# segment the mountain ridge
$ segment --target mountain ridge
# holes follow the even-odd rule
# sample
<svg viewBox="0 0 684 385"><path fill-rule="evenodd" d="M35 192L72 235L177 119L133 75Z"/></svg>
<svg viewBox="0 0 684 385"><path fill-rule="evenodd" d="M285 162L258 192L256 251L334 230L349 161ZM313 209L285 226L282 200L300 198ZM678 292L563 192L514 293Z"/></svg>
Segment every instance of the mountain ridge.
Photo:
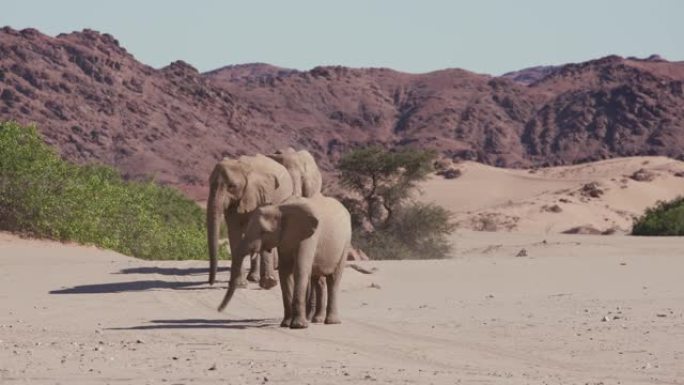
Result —
<svg viewBox="0 0 684 385"><path fill-rule="evenodd" d="M113 36L89 30L50 37L34 29L17 30L7 27L0 29L0 119L37 124L47 142L57 147L65 158L79 162L99 162L113 165L129 178L153 177L162 183L174 185L195 198L206 194L206 180L212 165L222 157L269 151L289 145L310 150L324 169L329 171L342 153L355 146L374 144L390 147L411 145L434 148L448 158L473 160L502 167L525 167L568 164L628 155L662 155L681 158L684 145L684 62L669 62L655 56L644 59L624 58L613 55L585 62L538 69L525 69L500 76L485 75L454 68L414 75L385 68L353 68L338 66L318 66L306 72L259 63L232 65L203 73L181 59L157 70L136 60Z"/></svg>

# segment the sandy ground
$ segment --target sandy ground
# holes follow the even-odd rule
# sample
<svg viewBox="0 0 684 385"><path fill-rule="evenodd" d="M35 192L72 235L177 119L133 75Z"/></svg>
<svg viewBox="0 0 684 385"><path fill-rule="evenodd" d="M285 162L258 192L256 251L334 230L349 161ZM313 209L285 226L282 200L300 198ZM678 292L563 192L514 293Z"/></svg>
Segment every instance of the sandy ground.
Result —
<svg viewBox="0 0 684 385"><path fill-rule="evenodd" d="M465 162L454 166L462 171L462 177L449 180L435 176L422 185L424 193L419 199L444 206L456 214L455 218L460 227L477 230L506 231L541 234L558 233L580 226L592 228L599 232L611 229L619 233L629 232L634 216L640 216L646 208L661 200L670 200L684 193L684 162L664 157L632 157L614 159L578 165L531 170L502 169L471 162ZM641 168L654 179L649 181L635 180L630 177ZM597 197L590 196L582 187L593 182L601 192Z"/></svg>
<svg viewBox="0 0 684 385"><path fill-rule="evenodd" d="M684 238L653 238L556 234L566 228L587 224L599 229L629 224L624 216L684 190L684 178L673 176L683 164L664 158L634 158L537 171L503 170L470 163L461 165L465 174L457 180L431 179L423 199L434 199L456 211L461 224L477 223L482 213L493 213L496 232L460 230L453 235L453 259L434 261L373 261L360 263L377 271L369 276L348 268L343 278L341 304L342 325L312 325L304 331L279 328L282 309L279 289L267 291L253 287L239 291L224 314L216 311L230 272L222 270L220 287L207 286L207 261L160 262L139 260L96 248L25 239L0 232L0 384L87 384L94 383L189 384L193 383L284 384L392 383L396 384L684 384ZM599 198L585 197L577 190L595 180L605 192ZM622 177L644 167L657 175L650 183ZM559 203L560 212L543 211L542 206ZM512 228L501 216L518 216Z"/></svg>
<svg viewBox="0 0 684 385"><path fill-rule="evenodd" d="M282 329L278 325L282 309L278 290L240 290L224 314L215 311L224 290L206 286L206 267L203 261L147 262L88 247L22 239L0 233L0 382L4 384L145 383L251 383L302 384L364 383L451 384L684 384L684 264L682 239L557 235L546 237L510 233L462 232L453 236L458 245L452 260L363 262L379 270L368 276L348 268L345 272L341 305L343 325L313 325L307 330ZM528 257L515 257L523 247Z"/></svg>

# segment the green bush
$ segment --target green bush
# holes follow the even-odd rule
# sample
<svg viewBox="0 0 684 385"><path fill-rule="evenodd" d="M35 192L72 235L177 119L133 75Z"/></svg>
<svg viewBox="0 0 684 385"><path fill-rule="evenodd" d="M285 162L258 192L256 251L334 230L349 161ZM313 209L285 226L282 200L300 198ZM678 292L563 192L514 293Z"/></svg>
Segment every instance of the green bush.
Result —
<svg viewBox="0 0 684 385"><path fill-rule="evenodd" d="M157 185L152 182L125 182L116 171L109 167L96 165L78 166L64 161L49 147L45 145L34 127L24 127L12 122L0 124L0 229L54 239L95 245L144 259L203 259L208 257L205 217L201 208L175 190Z"/></svg>
<svg viewBox="0 0 684 385"><path fill-rule="evenodd" d="M654 207L647 209L644 215L634 221L632 231L632 235L649 235L654 236L658 235L679 236L684 235L684 197L680 197L668 202L658 202Z"/></svg>
<svg viewBox="0 0 684 385"><path fill-rule="evenodd" d="M434 204L412 203L400 208L387 226L373 231L361 231L358 227L354 232L353 244L360 248L373 259L435 259L446 258L451 250L451 245L446 237L455 230L455 226L451 221L451 213L440 206Z"/></svg>

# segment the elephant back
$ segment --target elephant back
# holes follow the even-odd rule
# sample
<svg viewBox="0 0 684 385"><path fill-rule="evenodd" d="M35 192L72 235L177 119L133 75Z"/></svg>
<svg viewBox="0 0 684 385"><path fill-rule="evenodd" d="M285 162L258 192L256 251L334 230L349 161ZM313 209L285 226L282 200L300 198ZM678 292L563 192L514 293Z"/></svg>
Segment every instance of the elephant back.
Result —
<svg viewBox="0 0 684 385"><path fill-rule="evenodd" d="M293 186L293 195L297 197L312 197L321 193L322 185L322 176L320 171L313 156L306 150L295 151L292 147L277 151L273 154L267 156L283 165L291 177Z"/></svg>

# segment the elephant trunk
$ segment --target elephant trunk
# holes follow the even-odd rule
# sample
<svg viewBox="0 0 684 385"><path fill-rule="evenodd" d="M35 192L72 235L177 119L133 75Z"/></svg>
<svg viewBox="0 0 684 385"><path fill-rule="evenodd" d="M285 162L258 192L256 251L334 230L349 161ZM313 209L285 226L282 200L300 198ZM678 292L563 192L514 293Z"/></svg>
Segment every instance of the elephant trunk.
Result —
<svg viewBox="0 0 684 385"><path fill-rule="evenodd" d="M218 308L218 311L223 311L226 307L232 298L238 286L238 280L242 267L242 263L247 254L241 252L236 255L232 257L231 264L231 277L227 291L221 303Z"/></svg>
<svg viewBox="0 0 684 385"><path fill-rule="evenodd" d="M220 230L221 216L223 212L223 190L220 185L220 181L212 175L210 183L210 191L207 209L207 223L208 243L210 260L209 279L209 284L213 285L215 282L217 270L218 246L218 239Z"/></svg>
<svg viewBox="0 0 684 385"><path fill-rule="evenodd" d="M218 308L219 312L223 311L228 304L230 300L231 300L236 289L237 285L235 284L233 279L231 279L231 283L229 285L227 292Z"/></svg>

